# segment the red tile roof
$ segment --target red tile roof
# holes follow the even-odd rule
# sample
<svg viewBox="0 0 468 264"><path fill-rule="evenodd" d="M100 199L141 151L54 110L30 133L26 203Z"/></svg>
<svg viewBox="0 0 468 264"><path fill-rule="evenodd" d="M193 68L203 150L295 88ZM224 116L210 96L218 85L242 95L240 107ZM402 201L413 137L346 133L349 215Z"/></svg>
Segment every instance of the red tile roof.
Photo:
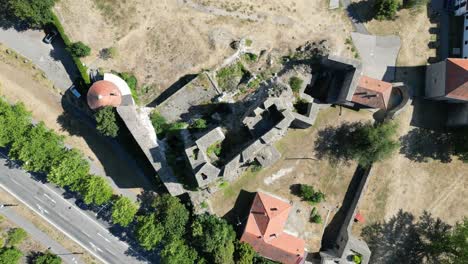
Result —
<svg viewBox="0 0 468 264"><path fill-rule="evenodd" d="M446 66L446 84L445 88L447 97L460 100L464 100L468 101L468 59L463 59L451 58L447 59Z"/></svg>
<svg viewBox="0 0 468 264"><path fill-rule="evenodd" d="M241 238L241 241L248 243L261 255L272 260L287 264L294 264L303 263L305 250L305 241L284 232L284 228L291 208L290 204L272 196L258 192L254 199L247 222L245 230Z"/></svg>
<svg viewBox="0 0 468 264"><path fill-rule="evenodd" d="M365 76L362 76L359 81L358 85L352 99L353 102L357 103L374 108L387 109L388 104L391 94L392 88L392 84L387 82L382 81Z"/></svg>
<svg viewBox="0 0 468 264"><path fill-rule="evenodd" d="M111 106L116 107L120 105L122 101L121 93L117 86L113 83L105 80L101 80L94 83L90 88L87 94L87 101L90 108L94 110L106 106Z"/></svg>

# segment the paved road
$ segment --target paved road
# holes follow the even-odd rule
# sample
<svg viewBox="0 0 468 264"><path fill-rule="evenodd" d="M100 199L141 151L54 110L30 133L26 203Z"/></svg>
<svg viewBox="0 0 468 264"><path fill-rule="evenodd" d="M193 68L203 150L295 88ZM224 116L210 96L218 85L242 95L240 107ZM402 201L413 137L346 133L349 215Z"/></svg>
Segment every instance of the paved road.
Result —
<svg viewBox="0 0 468 264"><path fill-rule="evenodd" d="M6 165L6 160L4 155L0 153L0 187L11 194L50 223L55 227L88 251L98 259L104 263L149 263L146 261L140 260L127 254L134 254L127 244L109 233L102 223L97 222L95 218L82 211L70 201L64 199L60 193L60 189L38 182L32 178L30 174L20 169L10 168Z"/></svg>
<svg viewBox="0 0 468 264"><path fill-rule="evenodd" d="M50 251L60 256L65 263L75 264L79 264L84 263L79 259L78 255L75 255L63 247L54 240L52 239L46 234L40 230L26 219L20 216L14 212L12 208L6 207L0 209L0 213L18 226L22 228L36 241L40 242L43 246L48 247Z"/></svg>
<svg viewBox="0 0 468 264"><path fill-rule="evenodd" d="M44 71L48 78L54 82L55 86L63 90L68 89L71 85L73 80L78 76L73 61L65 49L63 42L60 38L56 38L52 45L43 43L42 40L45 35L43 31L33 30L17 31L13 28L5 29L0 28L0 42L11 48L25 57L29 59L41 69Z"/></svg>

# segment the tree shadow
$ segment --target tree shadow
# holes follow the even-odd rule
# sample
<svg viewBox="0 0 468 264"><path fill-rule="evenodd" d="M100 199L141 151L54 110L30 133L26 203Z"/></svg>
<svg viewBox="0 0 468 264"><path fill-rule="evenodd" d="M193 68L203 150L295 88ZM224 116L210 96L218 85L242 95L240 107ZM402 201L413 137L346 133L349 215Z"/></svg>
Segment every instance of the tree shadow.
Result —
<svg viewBox="0 0 468 264"><path fill-rule="evenodd" d="M361 124L357 122L353 123L344 123L337 127L330 126L318 131L318 135L315 144L315 154L318 159L326 158L332 163L345 162L345 163L349 162L352 158L351 145L349 145L353 143L353 138L352 134Z"/></svg>
<svg viewBox="0 0 468 264"><path fill-rule="evenodd" d="M441 241L444 237L451 227L439 218L435 219L426 211L422 214L416 222L414 215L408 212L404 212L400 209L398 213L390 219L381 223L374 223L363 228L361 235L367 243L372 252L370 263L380 263L384 264L397 263L440 263L441 253L431 249L431 244Z"/></svg>
<svg viewBox="0 0 468 264"><path fill-rule="evenodd" d="M444 163L448 163L452 161L453 148L452 145L452 134L445 132L439 132L423 128L415 128L404 136L400 138L401 144L400 153L405 155L409 160L420 162L429 162L431 159L440 161Z"/></svg>
<svg viewBox="0 0 468 264"><path fill-rule="evenodd" d="M374 1L370 1L368 0L366 1L354 2L350 4L347 8L347 10L348 14L353 21L360 23L365 23L372 20L374 17Z"/></svg>

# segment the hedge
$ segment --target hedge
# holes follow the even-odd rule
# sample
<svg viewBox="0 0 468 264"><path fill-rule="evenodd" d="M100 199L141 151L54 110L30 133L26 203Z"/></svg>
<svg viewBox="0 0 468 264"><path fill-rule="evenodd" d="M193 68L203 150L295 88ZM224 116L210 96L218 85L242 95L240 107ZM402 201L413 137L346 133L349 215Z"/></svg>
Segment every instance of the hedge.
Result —
<svg viewBox="0 0 468 264"><path fill-rule="evenodd" d="M60 21L56 15L52 11L52 20L51 22L56 29L60 35L64 42L66 47L69 48L72 44L71 40L69 38L66 34L64 29ZM70 54L76 66L80 73L81 77L84 81L86 85L90 85L91 81L88 72L87 73L88 68L85 66L83 64L79 58L74 56Z"/></svg>

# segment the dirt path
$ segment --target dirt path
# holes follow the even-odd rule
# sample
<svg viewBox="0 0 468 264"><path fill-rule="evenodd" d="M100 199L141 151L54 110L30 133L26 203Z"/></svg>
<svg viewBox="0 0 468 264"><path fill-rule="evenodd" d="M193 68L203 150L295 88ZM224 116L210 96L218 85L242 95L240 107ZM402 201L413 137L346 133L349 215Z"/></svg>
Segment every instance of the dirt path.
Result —
<svg viewBox="0 0 468 264"><path fill-rule="evenodd" d="M33 68L34 66L29 63L23 63L22 59L16 59L14 54L5 54L5 47L0 45L0 94L4 96L11 102L23 102L28 110L32 111L33 119L45 122L46 126L65 136L65 143L73 147L78 149L93 161L94 165L98 167L98 171L102 171L113 180L118 187L124 189L128 189L136 194L140 193L142 188L150 189L151 187L147 182L134 176L136 174L112 149L110 145L86 125L70 118L66 121L72 124L74 130L78 131L77 135L73 135L64 130L58 120L64 113L61 102L61 96L54 90L52 85L48 80L44 78L39 70Z"/></svg>

